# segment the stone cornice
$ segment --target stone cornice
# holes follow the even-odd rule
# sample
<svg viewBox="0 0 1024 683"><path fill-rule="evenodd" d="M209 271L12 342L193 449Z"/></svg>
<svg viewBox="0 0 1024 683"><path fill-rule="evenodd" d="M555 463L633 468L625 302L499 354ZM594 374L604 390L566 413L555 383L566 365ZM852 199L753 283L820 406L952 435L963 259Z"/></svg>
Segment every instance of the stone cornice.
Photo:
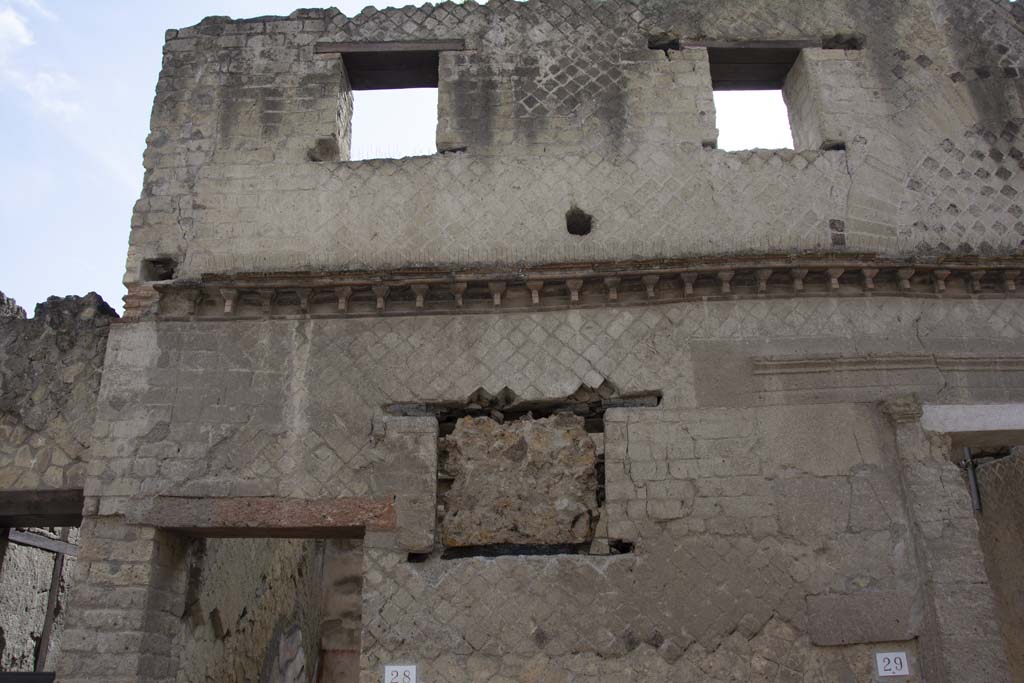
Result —
<svg viewBox="0 0 1024 683"><path fill-rule="evenodd" d="M927 298L1024 298L1024 258L961 261L923 264L871 258L757 257L731 260L672 261L559 265L515 270L469 270L407 269L382 272L300 273L245 273L132 285L126 298L125 318L196 319L249 319L265 317L356 317L511 312L720 300L892 296Z"/></svg>
<svg viewBox="0 0 1024 683"><path fill-rule="evenodd" d="M907 370L925 370L934 369L953 372L1024 372L1024 355L974 356L959 354L922 354L882 354L858 356L825 356L798 358L755 358L753 364L753 374L771 376L809 374Z"/></svg>

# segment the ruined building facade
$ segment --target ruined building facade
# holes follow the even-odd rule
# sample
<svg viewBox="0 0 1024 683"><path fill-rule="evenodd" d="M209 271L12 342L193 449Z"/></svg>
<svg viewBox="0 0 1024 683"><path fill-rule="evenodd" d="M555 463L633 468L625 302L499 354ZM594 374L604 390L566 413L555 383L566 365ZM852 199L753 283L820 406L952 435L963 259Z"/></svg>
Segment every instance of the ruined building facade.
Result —
<svg viewBox="0 0 1024 683"><path fill-rule="evenodd" d="M146 181L131 224L125 317L67 343L105 345L105 364L72 374L23 373L28 319L0 323L4 395L0 469L5 497L77 491L81 534L56 665L59 681L382 681L386 665L413 665L421 682L876 681L878 653L906 653L910 676L883 680L993 683L1024 680L1024 586L1021 567L1024 391L1024 15L1007 0L496 0L376 11L299 10L287 17L218 18L168 33L145 158ZM354 88L438 87L437 155L399 160L348 161ZM719 151L714 89L781 87L789 107L795 151ZM46 385L66 392L75 419L37 418Z"/></svg>

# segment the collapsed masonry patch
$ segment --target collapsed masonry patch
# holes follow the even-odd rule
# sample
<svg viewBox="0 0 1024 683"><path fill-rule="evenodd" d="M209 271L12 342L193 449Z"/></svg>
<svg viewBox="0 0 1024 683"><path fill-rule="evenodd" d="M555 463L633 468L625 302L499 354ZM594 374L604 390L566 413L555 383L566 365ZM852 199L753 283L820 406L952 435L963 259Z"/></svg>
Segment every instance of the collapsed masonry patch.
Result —
<svg viewBox="0 0 1024 683"><path fill-rule="evenodd" d="M459 420L453 433L447 439L447 471L454 479L445 501L446 512L442 519L440 530L442 544L447 547L478 546L500 544L567 545L590 542L593 533L592 524L597 514L597 454L594 442L586 432L584 417L562 413L549 418L535 419L526 417L503 425L488 417L467 417Z"/></svg>
<svg viewBox="0 0 1024 683"><path fill-rule="evenodd" d="M443 559L512 555L619 554L632 552L632 544L608 537L603 511L605 496L604 437L604 413L611 407L656 407L660 401L660 391L616 397L617 390L607 381L596 389L584 386L565 398L522 402L507 388L494 395L480 388L465 401L430 404L397 404L386 407L387 412L409 415L435 414L439 423L438 462L438 533ZM428 561L432 553L409 555L411 562Z"/></svg>

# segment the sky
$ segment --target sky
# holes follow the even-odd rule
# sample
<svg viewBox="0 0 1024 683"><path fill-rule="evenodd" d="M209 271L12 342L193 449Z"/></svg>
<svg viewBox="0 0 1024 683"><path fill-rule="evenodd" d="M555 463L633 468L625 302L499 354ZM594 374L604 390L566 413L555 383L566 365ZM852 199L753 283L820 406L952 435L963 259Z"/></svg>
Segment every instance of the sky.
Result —
<svg viewBox="0 0 1024 683"><path fill-rule="evenodd" d="M35 305L51 295L83 294L94 290L119 312L122 308L123 276L132 208L142 188L142 158L166 29L192 26L209 14L239 17L286 15L302 4L302 0L168 0L140 3L127 0L0 0L0 192L0 291L13 298L31 315ZM436 118L436 90L356 93L353 127L353 159L433 153ZM778 94L773 104L732 104L735 114L729 113L729 93L716 94L722 149L791 146L784 107ZM353 15L373 0L333 0L322 4L334 6ZM766 130L781 136L753 144L749 136ZM776 123L769 123L773 109Z"/></svg>

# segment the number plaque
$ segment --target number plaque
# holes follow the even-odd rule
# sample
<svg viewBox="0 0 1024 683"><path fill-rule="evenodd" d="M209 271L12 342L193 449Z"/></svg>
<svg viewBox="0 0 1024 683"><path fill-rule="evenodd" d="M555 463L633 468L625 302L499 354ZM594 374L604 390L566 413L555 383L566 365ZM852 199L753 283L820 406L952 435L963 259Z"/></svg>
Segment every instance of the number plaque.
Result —
<svg viewBox="0 0 1024 683"><path fill-rule="evenodd" d="M404 666L386 665L384 671L384 683L416 683L417 679L416 672L416 666Z"/></svg>
<svg viewBox="0 0 1024 683"><path fill-rule="evenodd" d="M876 653L876 664L879 677L886 677L909 676L910 670L908 658L906 652L891 652L889 653Z"/></svg>

